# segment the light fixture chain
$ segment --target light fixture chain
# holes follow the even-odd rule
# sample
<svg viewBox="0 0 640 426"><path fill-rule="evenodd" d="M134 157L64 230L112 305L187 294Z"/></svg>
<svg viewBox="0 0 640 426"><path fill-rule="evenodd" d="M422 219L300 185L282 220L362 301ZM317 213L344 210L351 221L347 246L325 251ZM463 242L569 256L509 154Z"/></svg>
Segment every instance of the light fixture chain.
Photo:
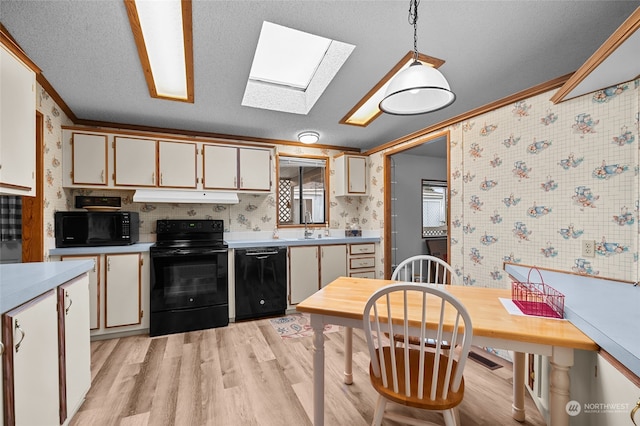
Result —
<svg viewBox="0 0 640 426"><path fill-rule="evenodd" d="M421 0L410 0L409 14L408 19L410 25L413 25L414 29L414 61L418 61L417 37L417 32L418 10L418 6Z"/></svg>

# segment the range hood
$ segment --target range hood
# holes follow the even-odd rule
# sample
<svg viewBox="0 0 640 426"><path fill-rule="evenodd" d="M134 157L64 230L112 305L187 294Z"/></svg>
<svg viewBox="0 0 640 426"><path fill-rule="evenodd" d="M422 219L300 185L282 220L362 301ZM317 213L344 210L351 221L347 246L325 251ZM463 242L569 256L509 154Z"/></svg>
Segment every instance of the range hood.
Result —
<svg viewBox="0 0 640 426"><path fill-rule="evenodd" d="M153 190L136 190L133 197L133 202L169 203L179 203L210 204L235 204L239 203L237 193L231 192L204 191L184 190L164 190L157 189Z"/></svg>

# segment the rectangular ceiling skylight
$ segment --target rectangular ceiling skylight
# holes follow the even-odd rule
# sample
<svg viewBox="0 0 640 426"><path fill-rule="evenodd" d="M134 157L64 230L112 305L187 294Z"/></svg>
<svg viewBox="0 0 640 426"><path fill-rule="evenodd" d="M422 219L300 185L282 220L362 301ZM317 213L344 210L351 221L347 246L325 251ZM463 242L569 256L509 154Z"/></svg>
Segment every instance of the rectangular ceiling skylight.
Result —
<svg viewBox="0 0 640 426"><path fill-rule="evenodd" d="M242 105L252 107L299 114L307 114L322 94L356 46L264 21L262 27L244 95L242 101Z"/></svg>
<svg viewBox="0 0 640 426"><path fill-rule="evenodd" d="M325 55L331 43L329 39L264 21L250 72L250 79L260 81L288 86L304 90L306 89Z"/></svg>

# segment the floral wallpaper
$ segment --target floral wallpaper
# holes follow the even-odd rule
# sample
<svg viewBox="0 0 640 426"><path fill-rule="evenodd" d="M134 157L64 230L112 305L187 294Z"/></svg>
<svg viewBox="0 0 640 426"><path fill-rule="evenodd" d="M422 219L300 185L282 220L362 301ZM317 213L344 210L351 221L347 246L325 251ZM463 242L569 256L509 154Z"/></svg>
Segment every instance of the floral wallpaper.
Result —
<svg viewBox="0 0 640 426"><path fill-rule="evenodd" d="M44 249L44 259L48 260L48 250L55 248L54 233L54 211L67 209L67 195L61 186L62 178L62 134L61 127L65 125L72 125L71 121L44 89L38 83L37 87L36 108L43 115L44 123L44 157L43 161L44 169L44 221L43 225L45 234Z"/></svg>
<svg viewBox="0 0 640 426"><path fill-rule="evenodd" d="M640 79L554 105L549 100L554 92L549 92L503 107L450 127L451 252L450 261L464 284L491 287L510 287L510 280L503 270L503 262L508 261L587 275L633 281L638 280L639 147ZM371 155L372 192L370 198L371 215L381 215L382 189L377 183L383 180L383 153ZM595 257L582 256L583 240L595 241Z"/></svg>

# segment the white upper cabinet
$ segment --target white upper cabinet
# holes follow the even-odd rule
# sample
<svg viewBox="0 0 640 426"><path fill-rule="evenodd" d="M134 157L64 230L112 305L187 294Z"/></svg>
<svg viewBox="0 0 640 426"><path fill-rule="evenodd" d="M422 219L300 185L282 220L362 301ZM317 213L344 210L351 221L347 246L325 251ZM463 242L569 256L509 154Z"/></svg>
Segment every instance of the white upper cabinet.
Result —
<svg viewBox="0 0 640 426"><path fill-rule="evenodd" d="M137 186L142 187L157 186L156 165L156 141L148 139L128 138L116 136L114 142L114 150L115 166L114 181L116 186Z"/></svg>
<svg viewBox="0 0 640 426"><path fill-rule="evenodd" d="M336 157L334 162L335 172L335 196L363 196L367 195L367 156L345 154Z"/></svg>
<svg viewBox="0 0 640 426"><path fill-rule="evenodd" d="M260 191L270 191L271 187L271 151L266 149L243 148L239 148L239 189L243 190Z"/></svg>
<svg viewBox="0 0 640 426"><path fill-rule="evenodd" d="M35 85L35 73L4 46L0 43L0 150L2 154L0 158L0 194L7 194L35 196L36 187L35 182L36 153L35 149L36 137L35 114L36 108Z"/></svg>
<svg viewBox="0 0 640 426"><path fill-rule="evenodd" d="M108 141L106 135L87 134L79 133L72 133L72 169L71 176L73 184L107 185L108 181Z"/></svg>
<svg viewBox="0 0 640 426"><path fill-rule="evenodd" d="M262 148L243 148L217 145L204 145L203 173L204 177L203 188L208 189L238 190L251 191L271 191L271 150Z"/></svg>
<svg viewBox="0 0 640 426"><path fill-rule="evenodd" d="M101 187L110 189L177 188L188 190L210 190L260 192L271 191L273 149L268 147L250 146L238 146L170 138L163 135L162 139L133 135L103 132L74 126L63 128L63 187Z"/></svg>
<svg viewBox="0 0 640 426"><path fill-rule="evenodd" d="M159 173L160 177L159 182L159 187L196 188L197 184L196 168L197 146L195 143L186 143L163 141L158 141L159 168Z"/></svg>
<svg viewBox="0 0 640 426"><path fill-rule="evenodd" d="M203 150L203 189L227 189L232 190L237 189L237 165L238 153L236 147L213 145L204 145Z"/></svg>

